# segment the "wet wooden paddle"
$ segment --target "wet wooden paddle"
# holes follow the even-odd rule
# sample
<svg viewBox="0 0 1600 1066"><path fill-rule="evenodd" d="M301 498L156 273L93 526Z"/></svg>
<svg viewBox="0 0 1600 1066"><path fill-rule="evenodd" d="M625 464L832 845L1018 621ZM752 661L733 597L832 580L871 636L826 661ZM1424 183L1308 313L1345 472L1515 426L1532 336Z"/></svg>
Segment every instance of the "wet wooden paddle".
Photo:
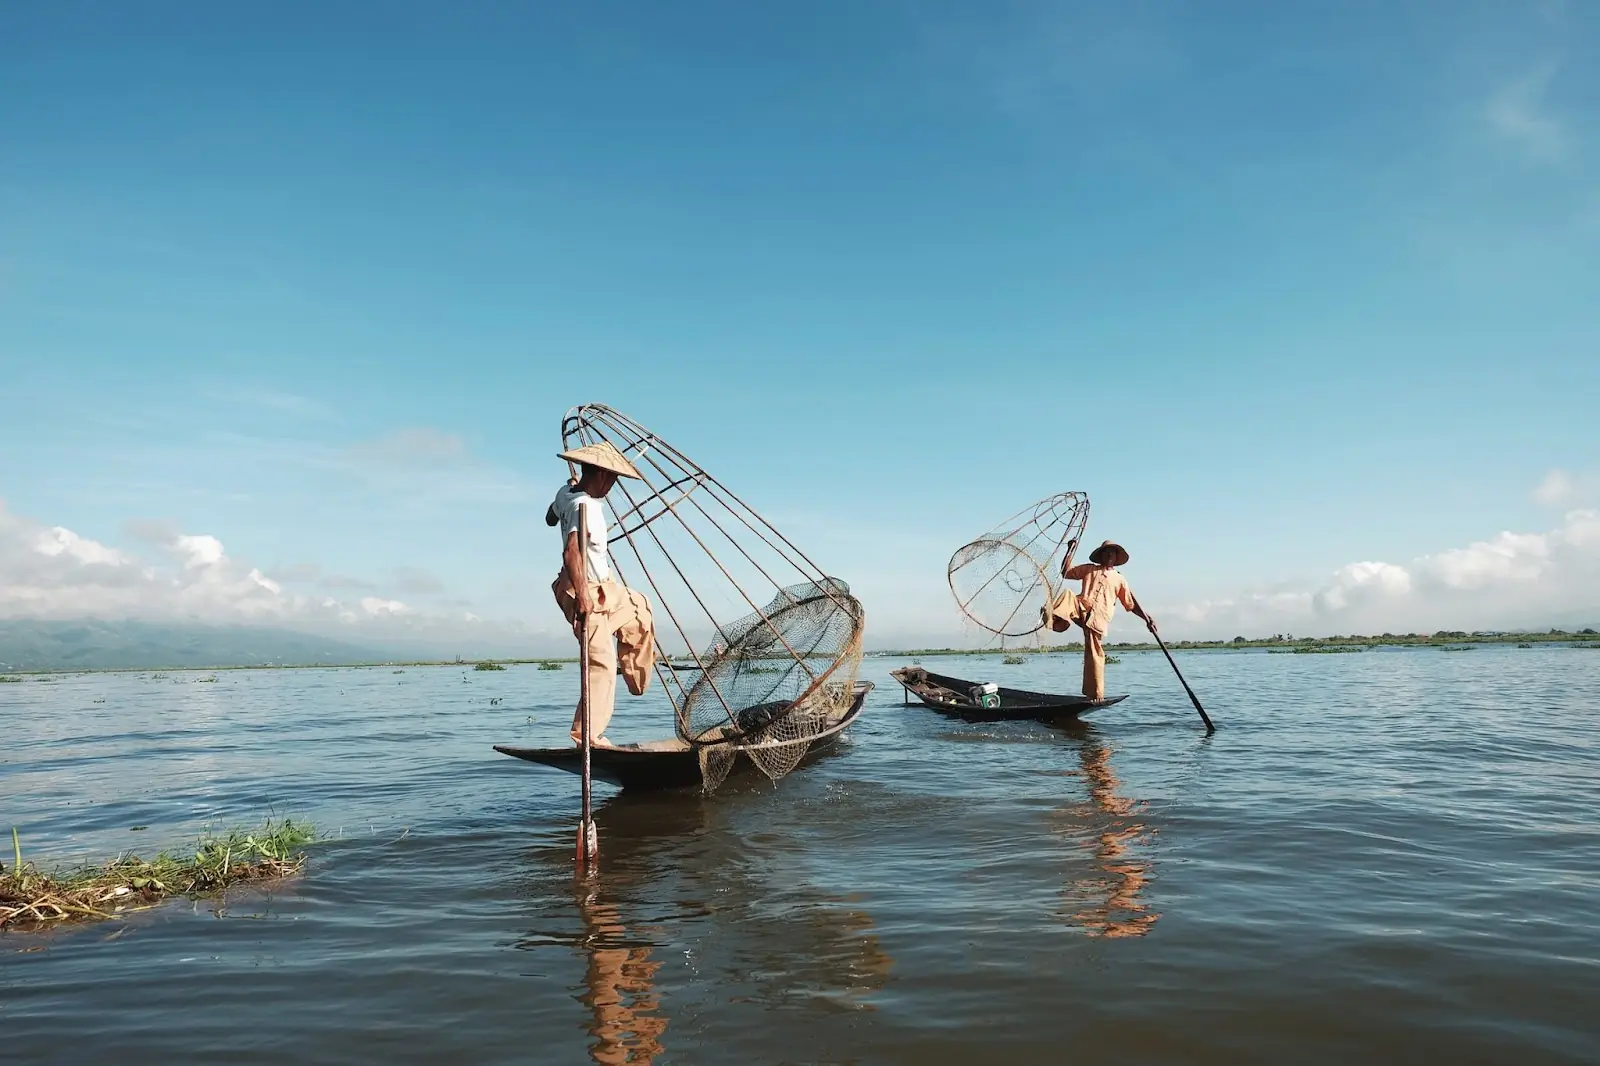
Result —
<svg viewBox="0 0 1600 1066"><path fill-rule="evenodd" d="M589 655L588 643L590 620L580 601L578 619L581 624L579 667L580 671L581 740L582 754L582 811L575 849L576 866L579 873L586 873L595 864L598 849L597 830L592 817L591 722L589 681L588 677ZM578 507L580 564L586 567L588 544L586 508Z"/></svg>
<svg viewBox="0 0 1600 1066"><path fill-rule="evenodd" d="M1192 703L1205 725L1208 735L1215 732L1215 727L1192 688L1184 677L1175 661L1153 625L1145 618L1149 632L1153 636L1169 662Z"/></svg>

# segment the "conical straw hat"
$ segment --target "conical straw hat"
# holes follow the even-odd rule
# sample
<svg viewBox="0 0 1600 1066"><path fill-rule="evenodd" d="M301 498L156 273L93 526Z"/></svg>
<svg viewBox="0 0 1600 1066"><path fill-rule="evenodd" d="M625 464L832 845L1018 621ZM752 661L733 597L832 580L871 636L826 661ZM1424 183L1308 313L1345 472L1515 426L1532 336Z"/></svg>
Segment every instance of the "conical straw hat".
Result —
<svg viewBox="0 0 1600 1066"><path fill-rule="evenodd" d="M621 476L640 480L644 480L635 467L618 450L615 446L605 440L560 453L559 457L570 461L611 471Z"/></svg>
<svg viewBox="0 0 1600 1066"><path fill-rule="evenodd" d="M1120 566L1128 562L1129 554L1121 545L1107 539L1089 555L1090 562L1100 565Z"/></svg>

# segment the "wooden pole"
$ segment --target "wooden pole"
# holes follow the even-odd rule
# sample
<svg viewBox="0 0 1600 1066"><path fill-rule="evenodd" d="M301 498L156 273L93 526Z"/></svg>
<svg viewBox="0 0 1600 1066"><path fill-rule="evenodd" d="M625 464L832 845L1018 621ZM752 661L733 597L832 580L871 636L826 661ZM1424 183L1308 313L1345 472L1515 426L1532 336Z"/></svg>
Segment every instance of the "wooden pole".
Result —
<svg viewBox="0 0 1600 1066"><path fill-rule="evenodd" d="M578 602L578 619L580 623L580 728L582 755L582 808L575 853L577 867L580 872L585 872L593 865L598 849L597 834L592 815L591 724L590 696L588 676L589 658L588 644L590 620L584 603ZM586 510L580 503L579 514L580 566L587 567L588 544Z"/></svg>
<svg viewBox="0 0 1600 1066"><path fill-rule="evenodd" d="M1215 727L1196 695L1182 674L1168 649L1153 626L1146 620L1147 627L1163 652L1205 725L1208 735L1215 732Z"/></svg>

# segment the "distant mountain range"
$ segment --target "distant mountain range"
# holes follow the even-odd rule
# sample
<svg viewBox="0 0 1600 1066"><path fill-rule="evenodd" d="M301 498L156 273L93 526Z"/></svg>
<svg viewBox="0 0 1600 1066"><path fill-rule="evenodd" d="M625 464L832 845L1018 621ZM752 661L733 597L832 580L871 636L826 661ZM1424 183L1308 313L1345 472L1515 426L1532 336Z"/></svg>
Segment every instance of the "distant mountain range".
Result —
<svg viewBox="0 0 1600 1066"><path fill-rule="evenodd" d="M275 628L133 621L0 619L0 672L22 670L131 669L265 665L303 665L372 662L397 657L394 652L355 645L323 637Z"/></svg>

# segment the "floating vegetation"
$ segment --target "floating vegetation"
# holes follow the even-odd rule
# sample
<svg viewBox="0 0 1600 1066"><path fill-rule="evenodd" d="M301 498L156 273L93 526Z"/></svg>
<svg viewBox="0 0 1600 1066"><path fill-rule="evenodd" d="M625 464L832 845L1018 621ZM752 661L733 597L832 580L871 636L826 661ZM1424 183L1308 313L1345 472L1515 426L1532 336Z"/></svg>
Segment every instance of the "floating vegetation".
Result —
<svg viewBox="0 0 1600 1066"><path fill-rule="evenodd" d="M563 669L563 663L559 661L554 661L546 660L538 663L538 670L545 671L559 670Z"/></svg>
<svg viewBox="0 0 1600 1066"><path fill-rule="evenodd" d="M402 674L406 672L405 670L401 669L396 669L391 672L394 674Z"/></svg>
<svg viewBox="0 0 1600 1066"><path fill-rule="evenodd" d="M0 676L0 683L21 683L24 679L19 676Z"/></svg>
<svg viewBox="0 0 1600 1066"><path fill-rule="evenodd" d="M1472 646L1442 646L1439 650L1446 652L1465 652L1475 650Z"/></svg>
<svg viewBox="0 0 1600 1066"><path fill-rule="evenodd" d="M474 666L474 670L479 672L496 671L505 671L504 665L489 661L481 661Z"/></svg>
<svg viewBox="0 0 1600 1066"><path fill-rule="evenodd" d="M1112 655L1107 655L1104 660L1107 665L1119 664L1123 661L1119 657Z"/></svg>
<svg viewBox="0 0 1600 1066"><path fill-rule="evenodd" d="M1530 649L1534 646L1530 643L1524 642L1516 645L1517 649Z"/></svg>
<svg viewBox="0 0 1600 1066"><path fill-rule="evenodd" d="M163 852L148 862L130 854L97 867L47 874L23 860L17 830L12 830L13 866L0 875L0 928L38 926L46 923L116 918L120 912L152 906L171 896L202 896L216 893L238 883L280 879L297 873L305 866L305 854L298 849L316 840L311 826L304 822L269 820L254 832L235 829L220 837L209 832L202 835L192 855Z"/></svg>
<svg viewBox="0 0 1600 1066"><path fill-rule="evenodd" d="M1004 665L1016 665L1023 664L1026 660L1024 656L1018 655L1006 655L1002 661Z"/></svg>
<svg viewBox="0 0 1600 1066"><path fill-rule="evenodd" d="M1292 654L1346 654L1361 653L1365 651L1365 647L1341 646L1307 646L1292 649Z"/></svg>
<svg viewBox="0 0 1600 1066"><path fill-rule="evenodd" d="M218 677L214 675L209 677L197 679L195 683L214 683L218 681Z"/></svg>

